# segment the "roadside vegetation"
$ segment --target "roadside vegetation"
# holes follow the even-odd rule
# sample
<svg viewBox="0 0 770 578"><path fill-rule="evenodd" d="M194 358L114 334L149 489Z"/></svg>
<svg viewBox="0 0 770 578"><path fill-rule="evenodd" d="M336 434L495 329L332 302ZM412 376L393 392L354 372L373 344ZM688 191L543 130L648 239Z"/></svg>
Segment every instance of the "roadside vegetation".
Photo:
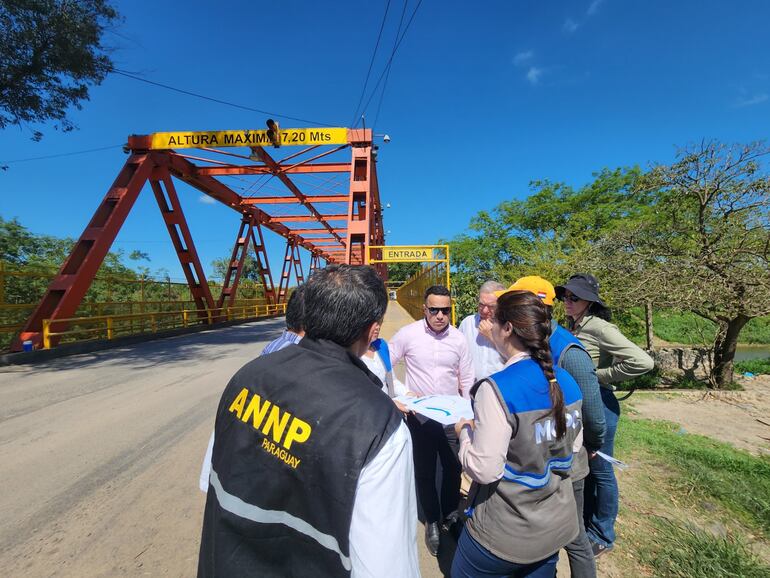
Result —
<svg viewBox="0 0 770 578"><path fill-rule="evenodd" d="M616 456L631 466L620 475L622 501L618 522L619 540L611 562L628 575L687 577L770 577L770 458L753 455L703 436L685 433L678 424L623 416L618 431Z"/></svg>
<svg viewBox="0 0 770 578"><path fill-rule="evenodd" d="M475 292L484 279L495 278L508 283L523 275L541 275L558 285L576 272L590 272L600 280L600 294L617 313L617 321L635 340L644 342L651 332L668 342L707 344L713 361L707 381L717 388L729 388L733 380L735 346L739 342L767 343L770 330L770 190L770 148L764 143L732 145L706 141L681 149L673 163L649 167L605 168L593 174L593 180L579 187L545 179L531 182L529 191L511 191L510 198L490 211L482 211L470 220L469 231L450 240L458 314L475 310Z"/></svg>

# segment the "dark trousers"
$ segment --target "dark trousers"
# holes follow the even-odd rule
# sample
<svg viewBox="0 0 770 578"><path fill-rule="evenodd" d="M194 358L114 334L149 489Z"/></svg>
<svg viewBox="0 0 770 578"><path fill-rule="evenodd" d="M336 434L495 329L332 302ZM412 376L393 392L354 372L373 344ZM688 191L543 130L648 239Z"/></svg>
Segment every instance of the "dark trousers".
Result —
<svg viewBox="0 0 770 578"><path fill-rule="evenodd" d="M414 415L410 414L406 420L412 439L417 496L427 523L438 522L457 509L460 497L461 466L457 456L458 443L452 426L446 428L437 422L429 420L421 424ZM436 464L437 456L442 467L440 501L436 488Z"/></svg>
<svg viewBox="0 0 770 578"><path fill-rule="evenodd" d="M558 552L543 560L532 564L519 564L507 561L497 557L473 539L465 528L460 537L452 565L451 572L451 578L551 578L555 576L558 559Z"/></svg>
<svg viewBox="0 0 770 578"><path fill-rule="evenodd" d="M618 512L619 490L612 464L597 456L589 461L590 473L586 479L584 517L587 534L590 540L606 547L612 547L616 538L614 526ZM614 456L614 442L620 414L620 406L613 392L602 387L601 394L605 411L606 431L603 446L599 449L607 455Z"/></svg>
<svg viewBox="0 0 770 578"><path fill-rule="evenodd" d="M586 533L583 519L585 479L571 481L576 504L580 532L576 538L572 542L565 546L568 555L570 568L570 574L572 578L596 578L596 569L594 557L590 541Z"/></svg>

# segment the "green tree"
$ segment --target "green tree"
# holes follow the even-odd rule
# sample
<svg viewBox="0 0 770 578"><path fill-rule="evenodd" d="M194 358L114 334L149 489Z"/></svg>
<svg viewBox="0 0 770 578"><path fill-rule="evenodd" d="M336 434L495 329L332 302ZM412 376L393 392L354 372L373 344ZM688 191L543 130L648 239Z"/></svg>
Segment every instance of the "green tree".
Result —
<svg viewBox="0 0 770 578"><path fill-rule="evenodd" d="M404 262L402 263L390 263L387 265L388 271L388 278L389 282L404 282L421 270L422 264L420 263L414 263Z"/></svg>
<svg viewBox="0 0 770 578"><path fill-rule="evenodd" d="M715 387L724 387L732 381L734 356L740 332L750 319L770 314L770 179L765 170L770 149L762 143L729 146L713 142L706 142L681 151L673 164L656 166L637 183L640 194L654 199L644 218L615 232L588 248L584 256L594 269L613 279L614 291L630 300L649 300L660 306L692 312L717 324L710 380Z"/></svg>
<svg viewBox="0 0 770 578"><path fill-rule="evenodd" d="M75 127L67 117L69 107L81 108L81 102L89 99L89 87L100 84L113 65L102 42L104 31L118 19L118 14L107 0L4 0L0 5L0 129L13 125L57 121L57 126L66 132ZM41 131L33 131L33 138L38 141L42 136Z"/></svg>
<svg viewBox="0 0 770 578"><path fill-rule="evenodd" d="M464 315L475 309L475 294L480 284L489 279L509 283L523 275L539 275L556 283L565 280L569 275L587 268L581 258L584 248L642 218L649 209L649 195L639 195L636 185L642 174L638 167L618 169L606 169L594 174L594 179L583 187L576 189L564 183L556 183L546 180L533 181L530 186L532 193L527 199L504 201L490 213L482 211L471 220L471 233L460 235L451 241L451 255L457 288L462 291L458 296L458 307Z"/></svg>

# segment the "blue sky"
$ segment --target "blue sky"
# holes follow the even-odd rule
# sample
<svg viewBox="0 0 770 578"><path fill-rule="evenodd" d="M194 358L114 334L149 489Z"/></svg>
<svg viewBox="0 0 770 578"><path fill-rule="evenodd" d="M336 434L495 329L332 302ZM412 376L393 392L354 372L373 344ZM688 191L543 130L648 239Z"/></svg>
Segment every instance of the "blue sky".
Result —
<svg viewBox="0 0 770 578"><path fill-rule="evenodd" d="M741 143L770 135L770 36L766 33L770 4L765 2L579 0L540 2L507 1L478 3L424 0L395 58L375 131L391 135L391 143L381 146L378 168L382 201L391 204L384 217L388 244L427 244L465 232L472 216L505 200L526 197L530 180L547 178L580 186L601 168L671 161L677 147L706 138ZM161 83L243 105L338 126L350 125L387 2L278 2L138 1L115 2L125 20L105 40L112 48L116 67ZM45 126L41 143L30 140L32 127L0 131L0 161L10 168L0 173L0 216L17 218L35 233L78 237L126 159L120 148L42 161L10 162L19 159L118 145L129 135L162 131L261 128L267 116L182 95L116 75L91 92L91 100L71 115L79 130L64 134ZM151 269L166 268L175 279L183 276L150 189L146 187L112 248L149 252ZM239 222L236 212L200 201L200 193L178 184L181 200L204 266L229 253ZM376 81L391 50L403 3L392 1L372 76ZM267 241L275 276L282 258L283 240L268 232ZM366 113L368 126L373 124L379 98L376 94ZM405 11L408 19L418 0L410 0ZM281 119L283 127L306 125Z"/></svg>

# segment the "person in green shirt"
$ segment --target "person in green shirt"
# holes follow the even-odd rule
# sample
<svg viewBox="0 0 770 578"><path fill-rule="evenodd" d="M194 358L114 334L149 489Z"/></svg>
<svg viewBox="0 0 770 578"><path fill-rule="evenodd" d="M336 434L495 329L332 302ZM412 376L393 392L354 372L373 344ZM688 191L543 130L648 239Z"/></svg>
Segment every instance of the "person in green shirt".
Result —
<svg viewBox="0 0 770 578"><path fill-rule="evenodd" d="M599 283L591 274L579 273L570 277L566 283L555 288L557 299L563 301L568 318L571 332L582 342L597 368L596 375L601 386L601 395L605 410L606 434L600 452L612 456L614 452L614 440L620 413L620 406L613 392L614 384L640 376L652 370L655 363L649 355L623 335L615 325L610 323L611 313L599 295ZM612 549L615 541L615 520L617 516L619 495L617 482L612 464L598 457L589 461L590 473L586 480L584 515L586 529L595 557Z"/></svg>

